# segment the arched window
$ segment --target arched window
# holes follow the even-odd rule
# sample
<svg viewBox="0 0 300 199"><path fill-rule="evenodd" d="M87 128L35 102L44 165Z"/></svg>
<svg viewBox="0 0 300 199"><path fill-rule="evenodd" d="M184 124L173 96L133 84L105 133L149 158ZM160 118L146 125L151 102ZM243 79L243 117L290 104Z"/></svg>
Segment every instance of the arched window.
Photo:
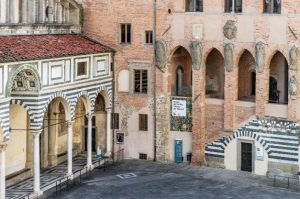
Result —
<svg viewBox="0 0 300 199"><path fill-rule="evenodd" d="M182 96L183 94L183 71L182 66L178 66L177 68L176 75L176 90L177 92L176 91L177 96Z"/></svg>

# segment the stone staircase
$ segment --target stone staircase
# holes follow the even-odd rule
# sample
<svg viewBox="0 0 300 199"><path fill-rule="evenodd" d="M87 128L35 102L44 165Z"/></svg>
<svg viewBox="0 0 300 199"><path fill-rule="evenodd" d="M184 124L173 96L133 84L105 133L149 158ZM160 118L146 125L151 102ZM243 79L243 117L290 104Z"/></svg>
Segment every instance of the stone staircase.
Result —
<svg viewBox="0 0 300 199"><path fill-rule="evenodd" d="M292 121L275 118L267 118L269 117L261 118L257 117L235 131L230 135L220 137L212 142L207 143L205 155L209 157L224 158L225 149L230 142L234 139L241 137L245 137L249 138L254 139L258 142L263 145L268 154L269 160L279 162L293 164L298 164L298 160L299 156L298 151L299 142L300 124L296 122Z"/></svg>

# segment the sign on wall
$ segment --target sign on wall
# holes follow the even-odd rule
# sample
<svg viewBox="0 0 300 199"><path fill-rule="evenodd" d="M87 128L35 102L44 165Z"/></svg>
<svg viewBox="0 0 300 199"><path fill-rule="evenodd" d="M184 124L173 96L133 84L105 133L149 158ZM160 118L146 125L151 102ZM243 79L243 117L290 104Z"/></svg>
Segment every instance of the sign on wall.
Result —
<svg viewBox="0 0 300 199"><path fill-rule="evenodd" d="M172 131L185 132L192 132L192 103L191 98L172 97L170 101L170 118L171 116L170 125L170 130Z"/></svg>
<svg viewBox="0 0 300 199"><path fill-rule="evenodd" d="M186 110L187 112L186 105L186 100L172 100L172 116L185 117L186 117Z"/></svg>
<svg viewBox="0 0 300 199"><path fill-rule="evenodd" d="M256 159L259 160L264 160L264 151L263 147L257 147L256 150Z"/></svg>

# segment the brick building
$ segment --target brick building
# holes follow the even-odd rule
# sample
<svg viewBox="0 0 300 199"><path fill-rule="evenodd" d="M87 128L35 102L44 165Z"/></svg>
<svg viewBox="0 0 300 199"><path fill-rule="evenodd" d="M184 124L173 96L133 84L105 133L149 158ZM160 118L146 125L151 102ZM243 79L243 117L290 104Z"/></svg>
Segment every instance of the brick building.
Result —
<svg viewBox="0 0 300 199"><path fill-rule="evenodd" d="M154 1L143 1L129 0L123 1L93 0L84 0L83 4L84 10L84 33L109 45L116 49L114 57L115 81L115 120L120 122L114 125L114 148L124 147L127 158L156 158L162 161L176 161L176 154L185 158L186 153L193 152L192 161L196 164L206 163L236 170L245 170L264 175L274 172L294 173L299 171L299 143L298 139L300 114L299 109L299 74L300 0L261 0L257 1L247 0L173 0L157 1L156 6ZM175 152L176 141L182 141L182 146ZM154 57L154 47L157 53Z"/></svg>

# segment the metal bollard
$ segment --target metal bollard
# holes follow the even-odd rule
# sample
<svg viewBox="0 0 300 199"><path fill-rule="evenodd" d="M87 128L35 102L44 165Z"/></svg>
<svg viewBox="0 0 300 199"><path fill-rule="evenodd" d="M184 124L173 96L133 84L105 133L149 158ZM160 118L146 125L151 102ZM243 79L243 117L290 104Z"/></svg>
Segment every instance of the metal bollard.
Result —
<svg viewBox="0 0 300 199"><path fill-rule="evenodd" d="M289 184L290 186L289 180L290 178L288 176L288 190L289 188Z"/></svg>
<svg viewBox="0 0 300 199"><path fill-rule="evenodd" d="M276 176L274 174L274 188L276 184Z"/></svg>

